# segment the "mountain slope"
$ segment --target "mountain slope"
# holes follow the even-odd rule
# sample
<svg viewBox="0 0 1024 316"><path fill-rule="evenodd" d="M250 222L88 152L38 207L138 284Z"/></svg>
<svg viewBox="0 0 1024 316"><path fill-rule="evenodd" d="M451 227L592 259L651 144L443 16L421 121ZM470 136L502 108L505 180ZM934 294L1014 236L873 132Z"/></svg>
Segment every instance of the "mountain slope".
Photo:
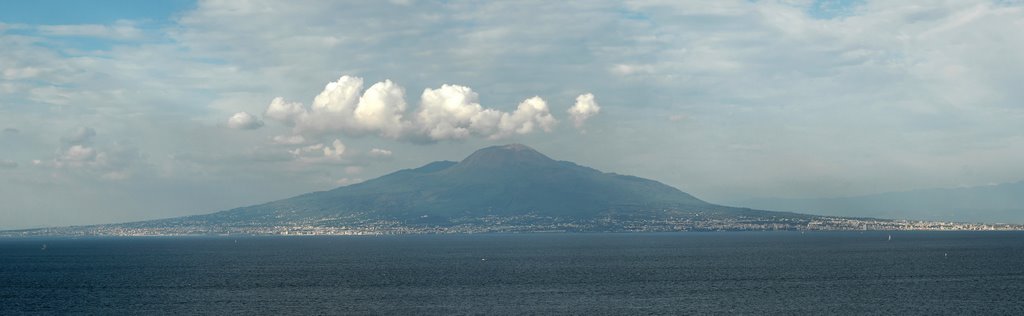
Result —
<svg viewBox="0 0 1024 316"><path fill-rule="evenodd" d="M735 204L751 207L838 216L862 216L901 219L1018 223L1024 223L1024 180L1020 182L977 187L932 189L896 192L860 196L812 199L787 199L767 198L742 201Z"/></svg>

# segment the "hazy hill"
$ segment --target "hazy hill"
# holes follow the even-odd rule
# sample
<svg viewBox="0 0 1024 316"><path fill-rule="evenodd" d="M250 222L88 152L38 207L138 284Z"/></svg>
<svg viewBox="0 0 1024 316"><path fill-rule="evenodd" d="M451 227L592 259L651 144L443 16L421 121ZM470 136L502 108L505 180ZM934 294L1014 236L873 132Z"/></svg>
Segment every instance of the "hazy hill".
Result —
<svg viewBox="0 0 1024 316"><path fill-rule="evenodd" d="M734 204L750 207L823 215L876 217L881 218L987 222L1024 223L1024 181L1014 183L963 188L930 189L847 197L808 199L788 199L766 198L741 201Z"/></svg>

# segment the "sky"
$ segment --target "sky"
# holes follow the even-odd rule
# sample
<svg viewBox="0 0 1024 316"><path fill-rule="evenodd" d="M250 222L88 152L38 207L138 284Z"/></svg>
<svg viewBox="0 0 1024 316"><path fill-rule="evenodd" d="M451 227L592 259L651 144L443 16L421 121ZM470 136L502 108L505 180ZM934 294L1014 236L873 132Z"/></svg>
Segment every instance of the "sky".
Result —
<svg viewBox="0 0 1024 316"><path fill-rule="evenodd" d="M603 170L658 180L715 203L758 197L803 198L845 196L926 188L975 186L1024 180L1024 22L1024 1L547 1L527 2L427 1L63 1L0 1L0 229L120 222L207 213L355 183L437 160L460 160L479 147L522 142L550 156Z"/></svg>

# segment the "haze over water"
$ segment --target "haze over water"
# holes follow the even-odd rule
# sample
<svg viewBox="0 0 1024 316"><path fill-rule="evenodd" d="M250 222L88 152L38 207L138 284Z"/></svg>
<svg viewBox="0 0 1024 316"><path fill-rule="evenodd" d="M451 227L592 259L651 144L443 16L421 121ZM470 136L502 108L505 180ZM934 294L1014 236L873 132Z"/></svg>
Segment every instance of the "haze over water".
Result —
<svg viewBox="0 0 1024 316"><path fill-rule="evenodd" d="M834 233L765 232L758 233L574 234L442 235L350 237L192 237L45 239L0 239L0 315L25 312L110 314L133 313L178 314L210 313L271 314L529 314L533 313L630 314L735 313L858 314L1024 314L1024 232L852 232Z"/></svg>

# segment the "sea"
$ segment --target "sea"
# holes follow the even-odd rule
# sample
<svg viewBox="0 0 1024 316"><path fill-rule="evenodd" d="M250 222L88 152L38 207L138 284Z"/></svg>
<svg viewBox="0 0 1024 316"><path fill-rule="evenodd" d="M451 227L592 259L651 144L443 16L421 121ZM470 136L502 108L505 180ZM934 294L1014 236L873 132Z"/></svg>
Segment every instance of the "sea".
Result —
<svg viewBox="0 0 1024 316"><path fill-rule="evenodd" d="M17 238L0 239L0 315L41 314L112 314L377 315L507 315L567 314L586 315L780 314L824 315L831 314L1024 315L1024 232L865 232L568 233L374 236Z"/></svg>

